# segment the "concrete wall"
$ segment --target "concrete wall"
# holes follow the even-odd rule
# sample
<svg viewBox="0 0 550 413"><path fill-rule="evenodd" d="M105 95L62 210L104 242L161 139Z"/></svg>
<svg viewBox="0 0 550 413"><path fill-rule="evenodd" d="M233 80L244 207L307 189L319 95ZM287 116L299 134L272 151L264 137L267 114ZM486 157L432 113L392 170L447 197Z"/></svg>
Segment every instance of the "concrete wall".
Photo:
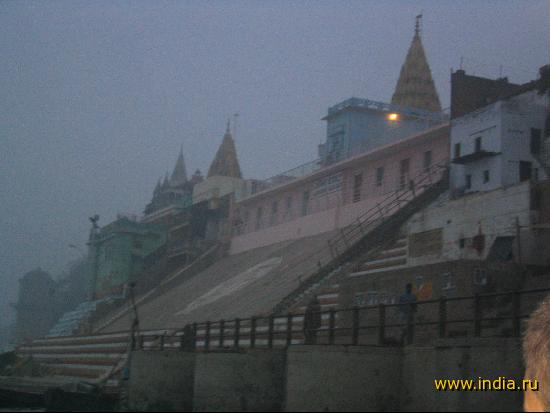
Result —
<svg viewBox="0 0 550 413"><path fill-rule="evenodd" d="M438 392L434 391L434 379L488 379L492 380L502 376L518 380L523 378L522 355L519 339L471 339L467 340L448 340L437 343L434 347L409 347L404 350L402 384L400 396L400 411L521 411L523 396L522 392L512 392L492 391L476 392L470 391Z"/></svg>
<svg viewBox="0 0 550 413"><path fill-rule="evenodd" d="M399 396L397 388L391 385L399 381L401 368L401 349L388 348L329 346L301 346L291 347L288 353L287 368L286 401L285 411L392 411L398 408Z"/></svg>
<svg viewBox="0 0 550 413"><path fill-rule="evenodd" d="M530 201L531 195L531 189L529 181L517 185L488 192L482 192L447 201L443 199L413 216L409 222L407 231L409 235L436 229L443 229L443 246L440 254L410 257L408 262L410 266L417 266L462 259L482 260L486 258L494 241L497 236L516 236L515 221L517 217L521 227L528 228L531 223ZM470 241L478 234L485 234L485 247L482 252L473 248ZM526 237L523 244L522 257L526 263L536 263L537 257L530 256ZM466 245L462 248L460 244L460 239L466 239ZM522 236L529 231L523 229Z"/></svg>
<svg viewBox="0 0 550 413"><path fill-rule="evenodd" d="M194 411L280 411L284 397L285 351L249 350L241 352L229 352L201 353L197 355L194 389Z"/></svg>
<svg viewBox="0 0 550 413"><path fill-rule="evenodd" d="M130 410L141 411L191 411L193 407L193 389L196 354L191 352L159 351L137 351L132 353L131 370L128 393Z"/></svg>
<svg viewBox="0 0 550 413"><path fill-rule="evenodd" d="M253 350L237 352L187 353L181 352L136 352L132 364L129 395L131 408L137 410L186 410L203 411L452 411L506 411L521 410L522 392L435 392L434 379L496 379L503 376L510 379L523 379L522 354L519 339L463 339L439 341L432 346L410 347L293 346L286 351Z"/></svg>

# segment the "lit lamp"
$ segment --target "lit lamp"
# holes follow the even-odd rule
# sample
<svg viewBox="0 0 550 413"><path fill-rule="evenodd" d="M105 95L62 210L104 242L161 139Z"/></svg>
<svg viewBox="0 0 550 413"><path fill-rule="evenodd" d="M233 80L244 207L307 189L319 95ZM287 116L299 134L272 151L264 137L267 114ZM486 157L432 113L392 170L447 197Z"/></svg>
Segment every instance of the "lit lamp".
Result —
<svg viewBox="0 0 550 413"><path fill-rule="evenodd" d="M387 119L390 121L398 121L400 117L398 113L390 113L387 115Z"/></svg>

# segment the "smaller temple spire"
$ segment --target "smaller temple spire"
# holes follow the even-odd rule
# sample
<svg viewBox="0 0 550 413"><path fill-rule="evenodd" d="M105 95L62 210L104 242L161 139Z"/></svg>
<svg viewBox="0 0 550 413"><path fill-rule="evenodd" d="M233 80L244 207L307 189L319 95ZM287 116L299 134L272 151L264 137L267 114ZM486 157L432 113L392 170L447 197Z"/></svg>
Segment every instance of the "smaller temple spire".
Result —
<svg viewBox="0 0 550 413"><path fill-rule="evenodd" d="M230 131L230 121L228 120L225 133L222 142L208 171L208 177L217 176L225 176L238 178L242 178L239 162L238 162L235 144Z"/></svg>
<svg viewBox="0 0 550 413"><path fill-rule="evenodd" d="M187 182L187 175L186 170L183 153L183 146L181 146L179 155L175 166L171 176L170 181L171 185L179 185L183 184Z"/></svg>
<svg viewBox="0 0 550 413"><path fill-rule="evenodd" d="M162 189L164 189L168 187L169 185L169 181L168 172L166 172L164 178L163 182L162 183Z"/></svg>
<svg viewBox="0 0 550 413"><path fill-rule="evenodd" d="M155 195L159 193L161 189L161 178L159 178L155 187L153 194Z"/></svg>

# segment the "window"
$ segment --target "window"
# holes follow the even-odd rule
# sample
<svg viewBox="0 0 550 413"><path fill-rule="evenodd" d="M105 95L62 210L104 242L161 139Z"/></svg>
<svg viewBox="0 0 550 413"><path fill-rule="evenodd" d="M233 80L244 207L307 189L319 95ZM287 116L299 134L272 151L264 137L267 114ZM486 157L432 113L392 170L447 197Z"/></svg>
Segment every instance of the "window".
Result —
<svg viewBox="0 0 550 413"><path fill-rule="evenodd" d="M286 199L286 212L287 216L291 217L292 215L292 196L288 196Z"/></svg>
<svg viewBox="0 0 550 413"><path fill-rule="evenodd" d="M465 185L466 189L471 189L472 185L472 176L469 174L468 173L465 177Z"/></svg>
<svg viewBox="0 0 550 413"><path fill-rule="evenodd" d="M354 296L353 301L353 305L359 307L365 306L366 302L365 294L363 293L356 293Z"/></svg>
<svg viewBox="0 0 550 413"><path fill-rule="evenodd" d="M531 179L532 169L532 163L527 161L520 161L519 166L519 178L521 182Z"/></svg>
<svg viewBox="0 0 550 413"><path fill-rule="evenodd" d="M381 186L383 185L384 173L384 167L378 167L376 171L376 186L380 187Z"/></svg>
<svg viewBox="0 0 550 413"><path fill-rule="evenodd" d="M400 175L399 186L401 190L405 189L407 185L409 179L409 175L410 159L402 159L400 163Z"/></svg>
<svg viewBox="0 0 550 413"><path fill-rule="evenodd" d="M485 269L481 268L474 268L473 273L473 284L477 286L483 286L487 285L488 281L487 273Z"/></svg>
<svg viewBox="0 0 550 413"><path fill-rule="evenodd" d="M342 176L341 173L321 178L314 182L313 189L313 196L318 196L322 195L336 191L340 191L341 187Z"/></svg>
<svg viewBox="0 0 550 413"><path fill-rule="evenodd" d="M361 200L361 192L363 177L361 173L354 175L353 188L353 202L357 202Z"/></svg>
<svg viewBox="0 0 550 413"><path fill-rule="evenodd" d="M454 158L459 158L461 155L461 145L460 143L456 143L454 146Z"/></svg>
<svg viewBox="0 0 550 413"><path fill-rule="evenodd" d="M541 145L542 141L541 139L542 133L541 129L531 128L530 150L531 154L536 155L540 154L541 150Z"/></svg>
<svg viewBox="0 0 550 413"><path fill-rule="evenodd" d="M272 204L271 208L271 212L270 225L276 225L277 223L278 204L278 201L273 201Z"/></svg>
<svg viewBox="0 0 550 413"><path fill-rule="evenodd" d="M430 170L432 162L432 154L431 150L424 152L423 165L424 171L427 172Z"/></svg>
<svg viewBox="0 0 550 413"><path fill-rule="evenodd" d="M310 197L309 191L305 191L303 192L302 211L302 216L304 216L308 214L309 205L309 201Z"/></svg>
<svg viewBox="0 0 550 413"><path fill-rule="evenodd" d="M482 139L481 137L477 137L475 140L475 152L481 152L482 148Z"/></svg>
<svg viewBox="0 0 550 413"><path fill-rule="evenodd" d="M378 296L378 292L374 291L370 292L367 292L366 297L366 305L369 306L379 305Z"/></svg>
<svg viewBox="0 0 550 413"><path fill-rule="evenodd" d="M483 181L484 183L488 183L490 180L490 171L488 170L484 170L483 173Z"/></svg>
<svg viewBox="0 0 550 413"><path fill-rule="evenodd" d="M442 273L442 290L445 291L449 291L455 289L455 287L454 276L452 272Z"/></svg>

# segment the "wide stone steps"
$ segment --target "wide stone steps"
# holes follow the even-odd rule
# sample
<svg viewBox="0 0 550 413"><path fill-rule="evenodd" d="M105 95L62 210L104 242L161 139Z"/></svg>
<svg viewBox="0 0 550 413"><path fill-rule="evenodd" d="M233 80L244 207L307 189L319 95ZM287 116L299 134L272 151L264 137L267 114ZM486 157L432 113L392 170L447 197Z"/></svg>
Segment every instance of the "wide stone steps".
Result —
<svg viewBox="0 0 550 413"><path fill-rule="evenodd" d="M404 267L407 265L408 247L406 237L401 237L395 241L392 245L376 254L360 264L355 272L350 273L350 276L357 276L370 274Z"/></svg>

